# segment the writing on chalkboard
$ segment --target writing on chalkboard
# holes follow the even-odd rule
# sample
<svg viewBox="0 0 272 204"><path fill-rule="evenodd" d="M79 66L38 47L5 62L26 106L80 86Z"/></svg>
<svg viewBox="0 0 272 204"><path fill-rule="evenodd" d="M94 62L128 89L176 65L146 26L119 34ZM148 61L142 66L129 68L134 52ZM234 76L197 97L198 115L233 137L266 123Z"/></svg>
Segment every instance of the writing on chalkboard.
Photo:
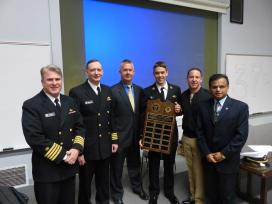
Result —
<svg viewBox="0 0 272 204"><path fill-rule="evenodd" d="M245 102L249 105L249 110L250 114L258 113L262 113L272 111L271 100L268 100L272 87L272 83L271 79L272 75L272 56L246 55L226 55L226 74L229 78L230 84L229 92L229 96Z"/></svg>

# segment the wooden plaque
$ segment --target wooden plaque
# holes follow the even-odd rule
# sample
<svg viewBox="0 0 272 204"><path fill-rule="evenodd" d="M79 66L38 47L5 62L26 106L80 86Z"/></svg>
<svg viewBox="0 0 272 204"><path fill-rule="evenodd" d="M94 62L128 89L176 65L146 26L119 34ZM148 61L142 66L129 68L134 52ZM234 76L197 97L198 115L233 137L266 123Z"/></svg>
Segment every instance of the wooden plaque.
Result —
<svg viewBox="0 0 272 204"><path fill-rule="evenodd" d="M167 154L170 154L170 151L172 139L172 134L175 126L175 117L176 115L174 111L174 104L170 102L161 102L159 98L156 100L148 100L147 105L145 120L142 144L143 142L143 149L151 151L159 152Z"/></svg>

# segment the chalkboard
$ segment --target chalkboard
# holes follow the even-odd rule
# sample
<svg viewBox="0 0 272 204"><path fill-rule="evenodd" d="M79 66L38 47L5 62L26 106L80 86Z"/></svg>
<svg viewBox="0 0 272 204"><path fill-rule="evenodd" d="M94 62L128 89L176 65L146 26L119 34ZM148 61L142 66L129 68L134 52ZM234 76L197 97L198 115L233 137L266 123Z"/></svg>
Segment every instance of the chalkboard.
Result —
<svg viewBox="0 0 272 204"><path fill-rule="evenodd" d="M14 149L14 150L26 148L28 147L24 138L21 125L22 105L25 100L33 96L40 91L42 87L40 81L41 79L39 71L41 67L51 63L51 50L49 45L21 44L0 43L0 67L1 71L0 78L0 92L1 96L0 105L0 151L7 149Z"/></svg>
<svg viewBox="0 0 272 204"><path fill-rule="evenodd" d="M272 103L271 105L272 97L272 56L248 55L237 55L227 54L226 57L226 74L229 78L230 84L229 95L234 98L238 99L245 102L249 105L249 110L250 114L263 113L272 111Z"/></svg>

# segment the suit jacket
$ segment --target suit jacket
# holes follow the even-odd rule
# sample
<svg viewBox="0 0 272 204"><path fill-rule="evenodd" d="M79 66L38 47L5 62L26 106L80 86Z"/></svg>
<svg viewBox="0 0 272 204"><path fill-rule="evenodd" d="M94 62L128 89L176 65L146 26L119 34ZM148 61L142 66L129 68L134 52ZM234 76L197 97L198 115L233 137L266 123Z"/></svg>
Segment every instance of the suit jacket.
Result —
<svg viewBox="0 0 272 204"><path fill-rule="evenodd" d="M75 175L78 170L78 162L74 165L69 165L62 161L67 151L72 148L77 148L80 152L83 151L84 139L84 132L85 132L81 117L76 105L71 97L60 95L61 109L61 115L59 120L56 114L56 107L43 91L23 103L22 125L25 138L27 142L33 150L32 155L32 170L34 181L45 182L53 182L63 180Z"/></svg>
<svg viewBox="0 0 272 204"><path fill-rule="evenodd" d="M218 171L225 173L233 173L239 171L240 154L241 150L247 139L248 135L248 120L249 114L248 109L248 105L240 101L227 97L219 115L218 121L214 123L214 99L211 99L205 102L199 104L198 110L197 125L197 135L200 148L205 157L208 153L218 152L222 152L227 158L221 162L214 164ZM206 165L213 165L208 163L205 158Z"/></svg>
<svg viewBox="0 0 272 204"><path fill-rule="evenodd" d="M101 97L100 99L90 86L87 80L86 82L78 86L71 89L69 95L74 98L76 102L83 117L83 121L86 129L85 145L84 152L84 156L89 160L101 160L109 157L112 153L112 143L117 143L118 141L116 132L114 129L112 121L112 94L110 89L107 85L100 84L101 90Z"/></svg>
<svg viewBox="0 0 272 204"><path fill-rule="evenodd" d="M139 86L135 84L132 84L134 93L135 112L132 107L125 89L123 84L124 83L120 82L111 87L113 98L113 113L114 121L116 125L116 130L118 135L119 141L119 148L125 148L130 146L133 144L137 146L139 145L140 126L140 119L142 111L143 89Z"/></svg>
<svg viewBox="0 0 272 204"><path fill-rule="evenodd" d="M166 100L167 101L174 103L176 102L181 105L181 91L179 87L175 85L168 83L168 90ZM160 93L156 86L155 82L154 84L144 89L145 101L146 103L147 101L148 100L152 100L159 99L160 97ZM175 126L172 138L172 143L177 143L178 141L178 132L176 123L175 121Z"/></svg>

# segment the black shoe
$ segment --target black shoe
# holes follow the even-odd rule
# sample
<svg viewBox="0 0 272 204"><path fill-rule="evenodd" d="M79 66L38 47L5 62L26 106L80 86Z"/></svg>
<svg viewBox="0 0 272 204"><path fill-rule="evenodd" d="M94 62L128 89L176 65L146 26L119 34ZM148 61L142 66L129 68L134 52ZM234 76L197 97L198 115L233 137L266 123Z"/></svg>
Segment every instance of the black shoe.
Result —
<svg viewBox="0 0 272 204"><path fill-rule="evenodd" d="M168 195L170 196L166 195L166 197L170 202L172 204L180 204L178 200L175 195Z"/></svg>
<svg viewBox="0 0 272 204"><path fill-rule="evenodd" d="M148 200L149 198L148 194L142 189L139 191L132 191L139 196L142 200Z"/></svg>
<svg viewBox="0 0 272 204"><path fill-rule="evenodd" d="M124 204L122 199L117 199L119 200L113 200L114 204Z"/></svg>
<svg viewBox="0 0 272 204"><path fill-rule="evenodd" d="M182 201L182 204L195 204L195 201L190 199L189 199Z"/></svg>
<svg viewBox="0 0 272 204"><path fill-rule="evenodd" d="M149 204L157 204L158 195L150 195L149 202Z"/></svg>

